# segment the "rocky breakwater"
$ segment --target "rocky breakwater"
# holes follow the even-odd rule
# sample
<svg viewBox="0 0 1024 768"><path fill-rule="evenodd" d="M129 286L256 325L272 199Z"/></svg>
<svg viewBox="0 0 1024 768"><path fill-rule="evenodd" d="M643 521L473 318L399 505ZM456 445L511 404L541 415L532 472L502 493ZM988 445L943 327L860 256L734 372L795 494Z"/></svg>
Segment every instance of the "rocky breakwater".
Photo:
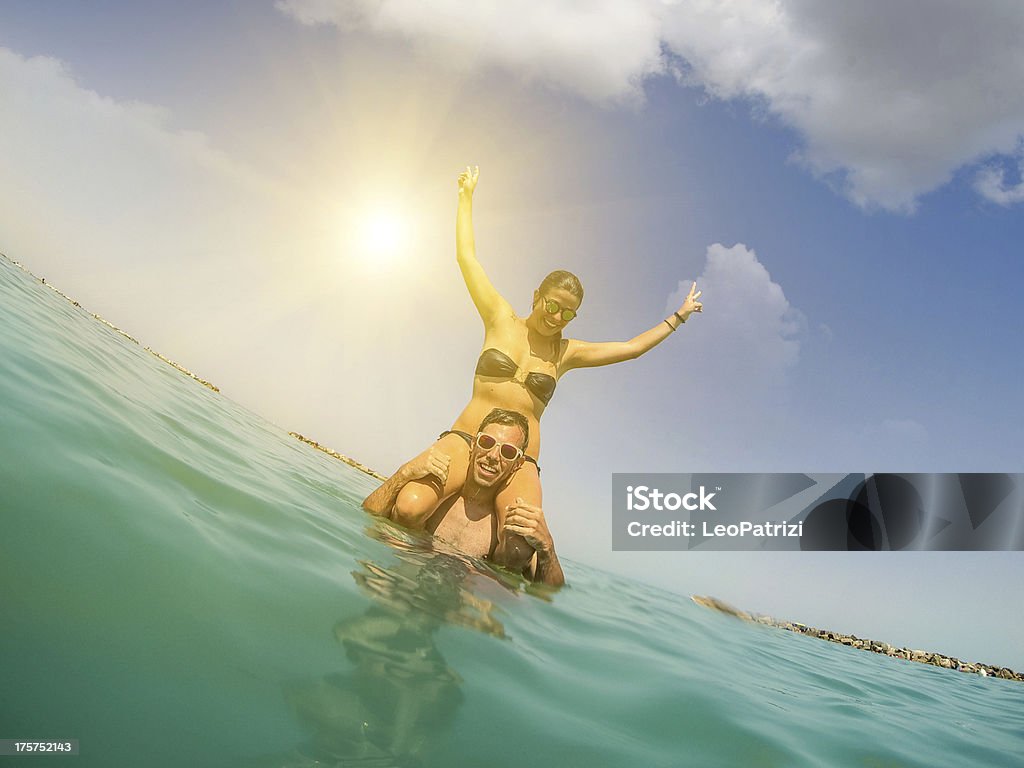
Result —
<svg viewBox="0 0 1024 768"><path fill-rule="evenodd" d="M39 278L20 263L0 253L0 257L4 258L44 286L48 288L80 310L85 312L95 319L134 344L139 345L139 341L129 334L95 313L88 312L79 302L61 291L52 285L46 282L45 278ZM220 391L218 387L203 379L177 363L167 358L147 346L143 348L148 352L204 386L216 392Z"/></svg>
<svg viewBox="0 0 1024 768"><path fill-rule="evenodd" d="M974 662L967 662L938 653L892 646L887 643L809 626L796 622L779 620L769 616L752 614L738 609L714 597L692 596L692 600L699 605L733 616L742 620L783 629L855 648L909 661L929 664L942 668L980 675L1024 682L1024 673L1018 673L1008 668Z"/></svg>
<svg viewBox="0 0 1024 768"><path fill-rule="evenodd" d="M290 435L303 442L381 481L387 480L387 477L376 472L368 467L321 444L297 432L289 432Z"/></svg>
<svg viewBox="0 0 1024 768"><path fill-rule="evenodd" d="M291 436L383 482L387 478L362 464L296 432L288 432ZM78 309L87 312L80 303L45 281L45 278L37 277L22 264L0 253L0 258L4 259L66 300ZM219 388L210 382L199 377L188 369L146 346L145 350L167 364L215 392L220 392ZM97 321L105 325L132 343L139 345L138 340L95 313L88 313Z"/></svg>

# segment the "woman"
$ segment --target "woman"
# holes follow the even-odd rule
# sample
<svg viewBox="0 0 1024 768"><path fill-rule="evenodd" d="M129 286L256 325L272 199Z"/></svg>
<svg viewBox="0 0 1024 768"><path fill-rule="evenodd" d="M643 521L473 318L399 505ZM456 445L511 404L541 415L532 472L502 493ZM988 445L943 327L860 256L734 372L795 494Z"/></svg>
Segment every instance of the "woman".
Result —
<svg viewBox="0 0 1024 768"><path fill-rule="evenodd" d="M640 357L674 332L692 313L703 311L695 282L678 312L628 342L590 343L561 337L563 329L576 315L583 298L583 287L574 274L559 270L548 275L534 293L531 313L521 318L493 286L476 257L472 221L472 199L478 179L478 169L467 168L458 178L457 257L468 290L485 326L484 348L476 369L471 400L455 422L420 458L436 467L435 474L407 484L399 494L395 506L395 519L411 524L427 519L443 499L461 491L467 473L470 453L480 421L495 407L521 412L529 422L528 443L521 457L516 446L480 444L480 471L501 471L500 462L524 461L496 498L499 544L494 559L514 570L525 568L533 554L512 518L506 523L509 508L541 507L541 487L537 462L540 446L539 420L553 394L558 379L571 369L602 366Z"/></svg>

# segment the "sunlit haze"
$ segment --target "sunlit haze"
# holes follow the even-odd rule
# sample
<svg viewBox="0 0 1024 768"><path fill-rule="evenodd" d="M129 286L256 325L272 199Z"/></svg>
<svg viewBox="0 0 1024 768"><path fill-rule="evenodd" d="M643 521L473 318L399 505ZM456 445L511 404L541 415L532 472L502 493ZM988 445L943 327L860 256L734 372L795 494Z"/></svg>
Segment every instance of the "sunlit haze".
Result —
<svg viewBox="0 0 1024 768"><path fill-rule="evenodd" d="M566 374L542 419L544 509L561 556L684 594L711 594L744 608L904 645L1024 668L1024 614L1000 597L1024 578L1021 553L628 553L611 549L611 475L615 472L1020 472L1024 449L1024 358L1020 354L1024 168L1023 7L1014 3L878 4L623 2L594 6L558 1L536 5L376 3L336 0L189 4L41 3L0 3L0 251L265 418L388 474L447 430L468 400L484 331L455 261L457 174L469 164L481 168L473 205L477 255L494 285L520 314L549 270L578 273L587 295L565 333L589 341L626 340L664 321L696 279L705 311L638 361Z"/></svg>

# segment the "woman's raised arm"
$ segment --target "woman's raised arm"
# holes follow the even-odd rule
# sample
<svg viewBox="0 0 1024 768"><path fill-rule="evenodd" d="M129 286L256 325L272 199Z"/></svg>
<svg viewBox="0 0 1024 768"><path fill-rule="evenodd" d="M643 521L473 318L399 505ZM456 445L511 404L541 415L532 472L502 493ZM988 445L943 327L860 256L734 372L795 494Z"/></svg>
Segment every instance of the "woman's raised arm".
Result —
<svg viewBox="0 0 1024 768"><path fill-rule="evenodd" d="M478 179L479 168L472 170L467 166L466 170L458 176L459 192L456 231L457 260L469 293L485 325L491 325L501 316L514 314L511 306L496 290L476 257L472 218L472 199Z"/></svg>
<svg viewBox="0 0 1024 768"><path fill-rule="evenodd" d="M663 341L676 330L694 312L702 312L702 303L698 301L702 292L696 290L696 282L694 282L683 304L678 311L654 327L626 342L606 342L592 343L572 339L568 340L566 350L561 366L563 372L576 368L603 366L637 358Z"/></svg>

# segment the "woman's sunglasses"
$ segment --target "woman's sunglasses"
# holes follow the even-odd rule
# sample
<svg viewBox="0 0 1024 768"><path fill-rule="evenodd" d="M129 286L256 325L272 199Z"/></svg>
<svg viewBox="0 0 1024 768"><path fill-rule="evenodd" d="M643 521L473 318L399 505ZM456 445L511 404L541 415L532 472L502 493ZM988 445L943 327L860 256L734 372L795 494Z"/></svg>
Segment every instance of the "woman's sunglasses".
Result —
<svg viewBox="0 0 1024 768"><path fill-rule="evenodd" d="M557 302L547 299L545 302L545 310L550 314L560 314L562 320L568 322L577 316L577 312L572 309L562 309Z"/></svg>
<svg viewBox="0 0 1024 768"><path fill-rule="evenodd" d="M480 432L476 438L476 444L479 449L485 452L490 451L496 445L500 446L499 451L501 458L510 461L514 461L518 459L523 455L523 451L516 446L510 443L498 443L494 437L488 434Z"/></svg>

